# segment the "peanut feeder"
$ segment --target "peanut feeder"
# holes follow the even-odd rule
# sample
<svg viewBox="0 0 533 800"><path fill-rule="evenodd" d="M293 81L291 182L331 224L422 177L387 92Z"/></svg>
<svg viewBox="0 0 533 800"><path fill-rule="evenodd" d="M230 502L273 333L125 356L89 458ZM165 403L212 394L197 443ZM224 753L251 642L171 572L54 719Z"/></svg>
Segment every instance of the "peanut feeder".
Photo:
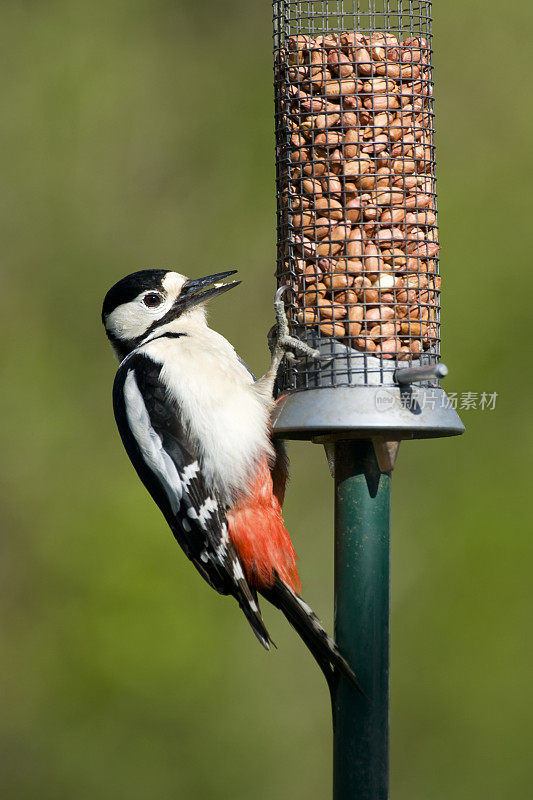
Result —
<svg viewBox="0 0 533 800"><path fill-rule="evenodd" d="M334 703L334 797L339 800L354 796L375 799L388 797L388 687L389 501L390 475L401 439L446 436L463 433L463 425L439 384L448 371L440 361L440 279L436 197L431 25L430 1L364 0L306 3L278 0L273 3L277 182L277 281L284 294L291 332L322 352L323 360L299 358L286 362L279 374L275 432L281 437L307 439L325 444L336 483L336 635L343 652L353 663L370 700L358 697L341 679Z"/></svg>

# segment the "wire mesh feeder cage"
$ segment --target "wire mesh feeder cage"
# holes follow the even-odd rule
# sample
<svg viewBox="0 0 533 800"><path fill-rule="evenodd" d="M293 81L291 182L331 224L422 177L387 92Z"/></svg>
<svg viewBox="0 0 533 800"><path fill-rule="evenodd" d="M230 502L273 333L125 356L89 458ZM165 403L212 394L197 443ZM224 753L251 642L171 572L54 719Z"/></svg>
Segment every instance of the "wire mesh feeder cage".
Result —
<svg viewBox="0 0 533 800"><path fill-rule="evenodd" d="M438 382L447 370L440 363L440 283L438 256L430 2L418 0L337 0L333 2L274 0L274 42L278 246L277 286L286 286L285 299L291 332L321 351L322 361L299 358L284 363L278 378L279 398L275 431L286 437L313 438L325 433L388 431L392 439L459 434L464 428Z"/></svg>

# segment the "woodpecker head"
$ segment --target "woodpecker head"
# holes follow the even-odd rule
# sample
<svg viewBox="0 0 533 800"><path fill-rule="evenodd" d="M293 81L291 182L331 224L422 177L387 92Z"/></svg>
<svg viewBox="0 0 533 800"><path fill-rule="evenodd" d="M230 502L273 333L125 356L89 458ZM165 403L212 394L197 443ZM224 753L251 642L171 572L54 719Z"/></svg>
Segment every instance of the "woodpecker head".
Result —
<svg viewBox="0 0 533 800"><path fill-rule="evenodd" d="M220 281L236 272L232 270L192 280L176 272L159 269L151 269L132 273L115 284L108 292L104 300L102 311L102 320L111 343L118 357L122 359L145 340L185 325L205 324L205 313L204 304L210 299L238 285L241 281L235 281L225 284Z"/></svg>

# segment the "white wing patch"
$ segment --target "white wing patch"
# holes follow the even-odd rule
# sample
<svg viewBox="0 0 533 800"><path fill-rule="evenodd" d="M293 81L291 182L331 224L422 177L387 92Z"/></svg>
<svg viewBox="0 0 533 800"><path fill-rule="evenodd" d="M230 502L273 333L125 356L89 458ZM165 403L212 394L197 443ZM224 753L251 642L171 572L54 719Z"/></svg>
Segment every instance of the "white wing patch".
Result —
<svg viewBox="0 0 533 800"><path fill-rule="evenodd" d="M241 563L237 557L235 557L232 564L233 574L234 579L237 581L245 577L243 572Z"/></svg>
<svg viewBox="0 0 533 800"><path fill-rule="evenodd" d="M176 466L164 449L161 438L151 425L150 418L141 393L138 387L133 370L129 370L124 383L125 410L130 429L142 453L145 463L159 478L170 503L172 510L175 514L179 511L183 491L182 484Z"/></svg>
<svg viewBox="0 0 533 800"><path fill-rule="evenodd" d="M199 521L197 522L206 530L206 522L213 512L217 511L219 505L216 499L208 496L197 511L192 505L187 509L187 513L190 518Z"/></svg>
<svg viewBox="0 0 533 800"><path fill-rule="evenodd" d="M205 527L205 523L211 514L218 509L218 503L213 497L208 497L199 509L198 518L199 521L202 526Z"/></svg>
<svg viewBox="0 0 533 800"><path fill-rule="evenodd" d="M216 556L221 560L223 560L227 554L228 548L229 539L228 528L226 523L224 523L221 528L220 534L220 541L216 549Z"/></svg>
<svg viewBox="0 0 533 800"><path fill-rule="evenodd" d="M187 487L200 470L198 461L194 461L194 462L185 466L182 472L182 477L181 475L183 486Z"/></svg>

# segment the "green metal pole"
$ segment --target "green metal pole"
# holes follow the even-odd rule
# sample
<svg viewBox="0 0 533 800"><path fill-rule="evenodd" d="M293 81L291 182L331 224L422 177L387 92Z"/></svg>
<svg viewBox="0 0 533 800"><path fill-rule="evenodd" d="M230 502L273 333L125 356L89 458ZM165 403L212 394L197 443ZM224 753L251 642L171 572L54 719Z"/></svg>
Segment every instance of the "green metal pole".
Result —
<svg viewBox="0 0 533 800"><path fill-rule="evenodd" d="M384 800L388 799L389 707L389 627L390 473L380 473L371 441L352 440L336 442L335 447L335 634L340 650L352 666L367 697L363 697L345 678L341 678L333 696L334 753L334 800Z"/></svg>

